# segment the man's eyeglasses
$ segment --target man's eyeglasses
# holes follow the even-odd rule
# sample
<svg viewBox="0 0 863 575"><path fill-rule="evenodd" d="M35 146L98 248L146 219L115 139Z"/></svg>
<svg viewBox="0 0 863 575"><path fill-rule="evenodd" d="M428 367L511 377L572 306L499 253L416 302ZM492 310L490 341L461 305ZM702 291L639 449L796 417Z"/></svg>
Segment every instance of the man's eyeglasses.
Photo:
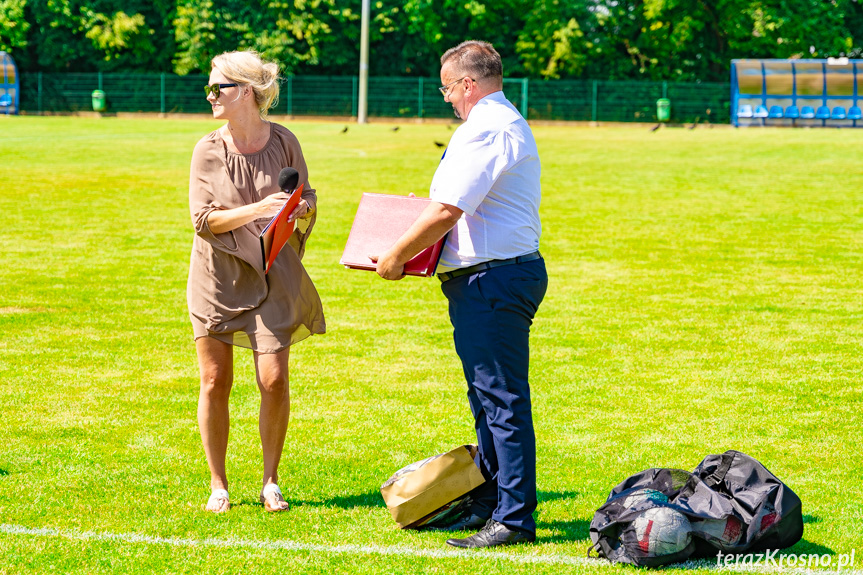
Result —
<svg viewBox="0 0 863 575"><path fill-rule="evenodd" d="M204 88L206 95L208 96L212 93L215 98L219 98L221 89L231 87L235 87L240 84L234 83L215 83L211 85L205 85Z"/></svg>
<svg viewBox="0 0 863 575"><path fill-rule="evenodd" d="M442 95L446 97L450 87L464 80L469 78L475 82L477 81L472 78L466 76L438 88Z"/></svg>

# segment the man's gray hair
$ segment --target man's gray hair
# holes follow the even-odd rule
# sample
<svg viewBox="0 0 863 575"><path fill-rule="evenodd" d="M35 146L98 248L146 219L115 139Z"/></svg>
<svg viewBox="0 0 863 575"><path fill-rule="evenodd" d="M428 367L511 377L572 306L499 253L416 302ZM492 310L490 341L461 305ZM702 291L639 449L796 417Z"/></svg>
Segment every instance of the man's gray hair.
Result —
<svg viewBox="0 0 863 575"><path fill-rule="evenodd" d="M441 58L441 66L450 61L459 72L478 80L485 78L502 78L502 62L499 54L489 42L471 40L463 42L457 46L446 51Z"/></svg>

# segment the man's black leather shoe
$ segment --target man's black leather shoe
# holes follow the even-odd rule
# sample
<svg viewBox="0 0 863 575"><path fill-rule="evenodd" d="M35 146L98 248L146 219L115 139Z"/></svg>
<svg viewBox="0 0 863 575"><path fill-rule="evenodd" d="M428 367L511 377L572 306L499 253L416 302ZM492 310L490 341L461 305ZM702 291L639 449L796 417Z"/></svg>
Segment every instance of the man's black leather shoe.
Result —
<svg viewBox="0 0 863 575"><path fill-rule="evenodd" d="M488 519L468 512L465 514L460 516L452 523L440 526L430 526L427 530L434 531L441 531L450 532L466 530L473 530L481 528L485 525Z"/></svg>
<svg viewBox="0 0 863 575"><path fill-rule="evenodd" d="M504 525L490 518L483 528L477 533L469 537L462 539L448 539L446 543L451 546L463 548L482 548L531 542L535 542L535 534L509 529Z"/></svg>

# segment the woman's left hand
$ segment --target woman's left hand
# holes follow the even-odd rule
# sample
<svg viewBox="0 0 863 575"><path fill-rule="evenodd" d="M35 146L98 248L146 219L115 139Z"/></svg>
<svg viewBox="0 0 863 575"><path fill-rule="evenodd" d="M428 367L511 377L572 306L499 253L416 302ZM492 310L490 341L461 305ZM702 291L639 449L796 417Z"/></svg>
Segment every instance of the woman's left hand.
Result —
<svg viewBox="0 0 863 575"><path fill-rule="evenodd" d="M301 199L294 210L291 213L288 218L288 222L305 217L310 212L310 207L308 203L305 199Z"/></svg>

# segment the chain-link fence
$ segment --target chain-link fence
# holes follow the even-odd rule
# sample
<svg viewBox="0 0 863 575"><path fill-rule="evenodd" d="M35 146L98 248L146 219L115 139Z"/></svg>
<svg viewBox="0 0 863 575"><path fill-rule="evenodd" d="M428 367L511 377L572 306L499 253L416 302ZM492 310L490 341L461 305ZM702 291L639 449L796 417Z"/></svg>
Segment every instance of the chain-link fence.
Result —
<svg viewBox="0 0 863 575"><path fill-rule="evenodd" d="M730 85L726 83L685 83L579 80L546 81L522 79L504 79L504 92L525 117L531 120L618 122L657 122L657 99L666 98L671 102L671 122L730 123ZM203 89L207 76L179 76L167 74L133 75L126 74L72 73L67 74L21 73L21 109L26 113L92 111L92 92L97 89L105 93L109 112L210 113ZM341 76L298 76L285 78L281 87L280 101L271 113L298 116L357 116L358 78ZM373 117L452 118L452 107L444 102L438 90L439 78L371 77L368 83L368 114Z"/></svg>

